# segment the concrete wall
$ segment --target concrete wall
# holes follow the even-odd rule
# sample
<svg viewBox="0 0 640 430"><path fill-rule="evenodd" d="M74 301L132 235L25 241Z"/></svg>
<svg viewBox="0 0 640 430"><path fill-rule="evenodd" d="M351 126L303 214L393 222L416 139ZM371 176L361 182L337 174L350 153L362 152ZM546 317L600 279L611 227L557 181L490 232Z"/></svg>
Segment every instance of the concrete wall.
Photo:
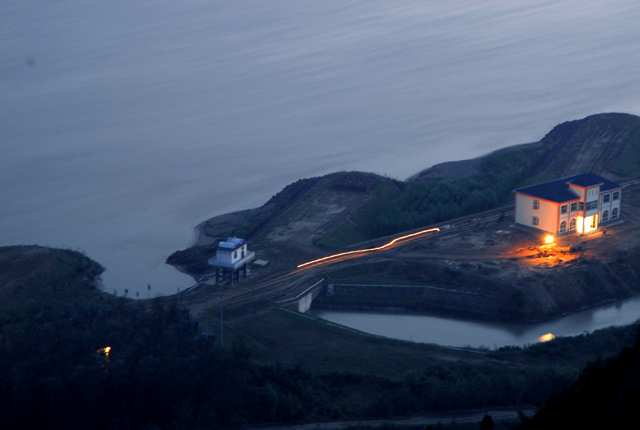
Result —
<svg viewBox="0 0 640 430"><path fill-rule="evenodd" d="M502 297L456 290L426 286L400 286L340 284L328 284L326 295L315 301L313 307L321 308L378 311L395 311L432 312L445 313L449 310L455 311L457 315L477 316L479 314L499 312L504 302Z"/></svg>
<svg viewBox="0 0 640 430"><path fill-rule="evenodd" d="M298 300L298 312L303 313L307 312L311 307L311 305L313 301L313 292L310 292Z"/></svg>

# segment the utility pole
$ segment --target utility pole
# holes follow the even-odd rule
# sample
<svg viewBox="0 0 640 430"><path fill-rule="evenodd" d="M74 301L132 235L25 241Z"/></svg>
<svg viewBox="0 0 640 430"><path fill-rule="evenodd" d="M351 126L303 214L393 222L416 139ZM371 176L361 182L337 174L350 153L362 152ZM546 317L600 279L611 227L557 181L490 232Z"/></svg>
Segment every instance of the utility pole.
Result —
<svg viewBox="0 0 640 430"><path fill-rule="evenodd" d="M228 294L222 294L218 297L220 297L220 343L222 347L223 345L223 298Z"/></svg>

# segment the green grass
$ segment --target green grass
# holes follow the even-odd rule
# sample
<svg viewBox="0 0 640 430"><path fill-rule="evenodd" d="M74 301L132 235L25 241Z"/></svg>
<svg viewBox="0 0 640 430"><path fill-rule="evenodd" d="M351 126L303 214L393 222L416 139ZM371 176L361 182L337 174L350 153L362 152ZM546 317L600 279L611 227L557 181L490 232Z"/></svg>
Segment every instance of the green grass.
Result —
<svg viewBox="0 0 640 430"><path fill-rule="evenodd" d="M514 366L534 366L574 369L576 372L589 362L603 357L633 343L637 332L637 325L622 327L614 327L575 337L558 338L550 342L535 344L528 348L510 347L492 351L453 349L427 344L400 341L366 334L334 325L330 323L280 309L269 310L265 307L254 312L238 311L234 314L225 312L225 344L230 345L239 340L247 343L254 352L254 357L265 363L282 363L288 365L300 365L315 373L347 372L362 373L394 378L403 378L408 371L425 369L431 366L455 362L466 362L470 363L496 360ZM210 314L210 323L217 334L219 321Z"/></svg>
<svg viewBox="0 0 640 430"><path fill-rule="evenodd" d="M408 369L419 369L430 363L441 361L433 357L444 354L453 359L469 359L477 357L478 352L448 350L437 346L399 341L365 334L333 325L329 323L302 315L277 309L266 312L230 319L225 316L225 322L228 332L225 336L225 343L242 339L254 350L256 359L265 362L278 362L288 365L301 365L314 373L349 372L362 373L396 378L403 377Z"/></svg>
<svg viewBox="0 0 640 430"><path fill-rule="evenodd" d="M23 247L0 247L0 252L3 256L1 270L11 278L12 286L2 285L4 298L0 302L0 330L14 330L20 327L24 321L37 317L53 309L79 307L89 303L100 304L111 302L116 298L97 289L95 282L104 269L101 265L91 260L79 252L70 250L52 249L31 246ZM31 253L39 249L40 253Z"/></svg>
<svg viewBox="0 0 640 430"><path fill-rule="evenodd" d="M615 173L622 175L628 175L636 173L640 170L640 132L638 132L628 142L622 155L618 159L617 163L615 166Z"/></svg>

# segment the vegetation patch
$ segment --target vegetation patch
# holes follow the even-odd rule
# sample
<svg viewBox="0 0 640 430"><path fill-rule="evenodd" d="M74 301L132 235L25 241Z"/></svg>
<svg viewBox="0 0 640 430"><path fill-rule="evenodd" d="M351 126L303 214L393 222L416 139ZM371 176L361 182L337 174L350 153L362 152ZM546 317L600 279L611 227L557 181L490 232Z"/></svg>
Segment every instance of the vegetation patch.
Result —
<svg viewBox="0 0 640 430"><path fill-rule="evenodd" d="M480 162L477 174L454 181L436 180L425 182L419 181L397 182L392 186L388 183L380 183L373 187L374 198L327 236L320 241L320 245L333 246L346 246L354 243L434 224L462 216L480 212L498 207L510 201L511 191L519 185L523 178L531 175L537 163L552 148L551 144L534 144L522 147L517 150L507 150L499 151L486 157Z"/></svg>

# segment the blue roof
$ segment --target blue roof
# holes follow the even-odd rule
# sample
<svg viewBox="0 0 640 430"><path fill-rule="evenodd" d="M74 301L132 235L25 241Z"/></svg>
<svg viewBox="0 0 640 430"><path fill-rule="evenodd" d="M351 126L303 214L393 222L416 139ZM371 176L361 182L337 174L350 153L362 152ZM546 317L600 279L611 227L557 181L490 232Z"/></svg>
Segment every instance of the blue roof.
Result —
<svg viewBox="0 0 640 430"><path fill-rule="evenodd" d="M572 190L569 184L584 188L600 185L600 193L622 188L622 186L599 176L593 173L589 172L558 179L540 184L525 187L514 190L515 192L550 201L560 203L578 200L579 196Z"/></svg>
<svg viewBox="0 0 640 430"><path fill-rule="evenodd" d="M229 237L226 241L220 241L217 246L216 249L218 250L229 251L229 252L237 249L244 245L245 241L244 239L237 238L233 237Z"/></svg>

